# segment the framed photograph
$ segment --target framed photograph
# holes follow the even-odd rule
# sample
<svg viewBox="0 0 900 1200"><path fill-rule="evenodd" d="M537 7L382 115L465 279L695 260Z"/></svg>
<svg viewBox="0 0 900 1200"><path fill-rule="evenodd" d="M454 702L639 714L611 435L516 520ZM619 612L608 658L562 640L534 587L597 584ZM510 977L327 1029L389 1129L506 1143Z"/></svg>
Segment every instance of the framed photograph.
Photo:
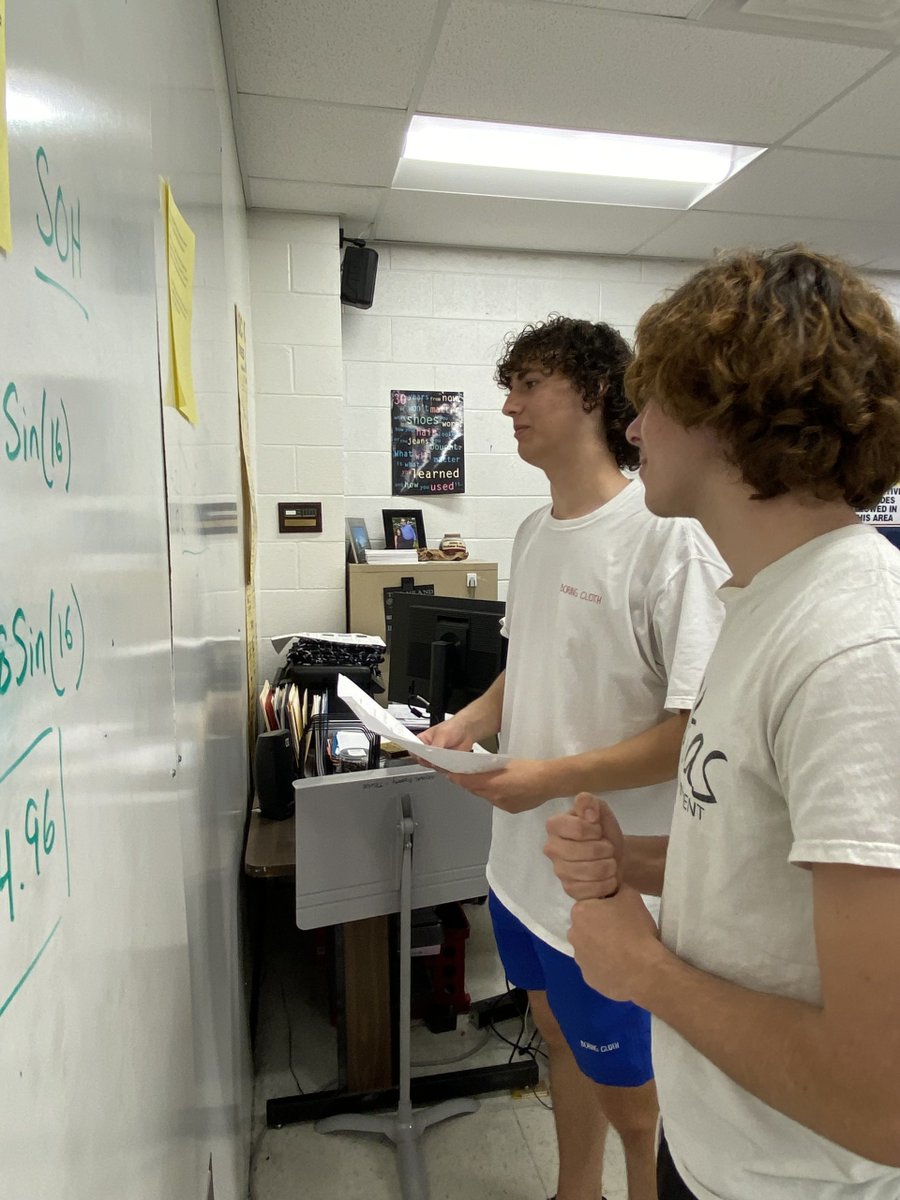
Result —
<svg viewBox="0 0 900 1200"><path fill-rule="evenodd" d="M364 518L352 518L348 517L345 522L348 551L348 561L355 563L366 563L366 550L371 548L369 536Z"/></svg>
<svg viewBox="0 0 900 1200"><path fill-rule="evenodd" d="M412 509L384 509L382 513L386 549L426 549L426 537L422 510Z"/></svg>

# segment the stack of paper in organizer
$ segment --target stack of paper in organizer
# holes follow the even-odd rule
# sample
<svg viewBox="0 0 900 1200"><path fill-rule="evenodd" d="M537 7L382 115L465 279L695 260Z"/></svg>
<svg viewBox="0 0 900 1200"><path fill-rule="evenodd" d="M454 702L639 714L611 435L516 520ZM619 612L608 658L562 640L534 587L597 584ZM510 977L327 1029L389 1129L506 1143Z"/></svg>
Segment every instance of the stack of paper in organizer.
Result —
<svg viewBox="0 0 900 1200"><path fill-rule="evenodd" d="M413 564L418 563L418 553L416 549L406 550L391 549L377 550L366 549L365 554L365 560L368 565L390 565Z"/></svg>
<svg viewBox="0 0 900 1200"><path fill-rule="evenodd" d="M400 703L390 702L387 707L388 714L397 720L411 736L416 736L431 725L428 711L423 708L416 708ZM382 737L381 742L381 750L389 759L409 754L408 750L395 741Z"/></svg>
<svg viewBox="0 0 900 1200"><path fill-rule="evenodd" d="M414 708L406 704L390 702L387 707L389 714L394 717L409 731L417 734L430 725L430 719L428 711L422 708Z"/></svg>
<svg viewBox="0 0 900 1200"><path fill-rule="evenodd" d="M292 683L281 683L274 686L266 679L259 694L261 722L260 726L263 731L270 732L281 730L289 732L295 767L299 769L302 761L304 738L308 731L310 718L317 713L315 702L311 705L307 695Z"/></svg>
<svg viewBox="0 0 900 1200"><path fill-rule="evenodd" d="M430 746L422 742L389 712L384 709L350 680L342 675L338 678L337 693L370 732L379 734L383 739L389 740L415 757L448 772L471 774L502 769L512 760L508 756L489 753L476 744L472 751L462 751Z"/></svg>

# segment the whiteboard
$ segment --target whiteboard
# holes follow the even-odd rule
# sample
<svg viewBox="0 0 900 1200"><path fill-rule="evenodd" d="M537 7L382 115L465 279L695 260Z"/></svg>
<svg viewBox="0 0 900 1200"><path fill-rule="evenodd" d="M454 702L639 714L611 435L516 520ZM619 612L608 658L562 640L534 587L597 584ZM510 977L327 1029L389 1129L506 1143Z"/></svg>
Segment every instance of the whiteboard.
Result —
<svg viewBox="0 0 900 1200"><path fill-rule="evenodd" d="M14 247L0 266L4 312L0 330L0 520L0 1122L3 1142L2 1193L18 1200L207 1197L209 1155L213 1156L217 1198L245 1195L250 1078L242 1011L237 928L237 877L246 786L243 615L239 520L210 535L206 505L233 506L239 495L232 306L248 307L243 214L213 0L7 0L8 92ZM196 430L161 406L157 325L160 172L168 175L182 211L198 236L194 358L200 422Z"/></svg>

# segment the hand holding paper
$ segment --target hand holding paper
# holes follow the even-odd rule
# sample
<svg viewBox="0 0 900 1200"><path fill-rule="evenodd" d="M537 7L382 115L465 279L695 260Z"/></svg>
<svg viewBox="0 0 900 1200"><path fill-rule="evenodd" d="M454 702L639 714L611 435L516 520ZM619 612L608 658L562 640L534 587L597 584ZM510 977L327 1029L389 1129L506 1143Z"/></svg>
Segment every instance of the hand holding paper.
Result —
<svg viewBox="0 0 900 1200"><path fill-rule="evenodd" d="M419 759L445 771L458 774L480 774L501 769L511 761L508 756L489 753L476 746L473 752L446 749L429 746L414 736L395 718L348 678L340 674L338 679L337 694L350 708L367 729L394 742Z"/></svg>

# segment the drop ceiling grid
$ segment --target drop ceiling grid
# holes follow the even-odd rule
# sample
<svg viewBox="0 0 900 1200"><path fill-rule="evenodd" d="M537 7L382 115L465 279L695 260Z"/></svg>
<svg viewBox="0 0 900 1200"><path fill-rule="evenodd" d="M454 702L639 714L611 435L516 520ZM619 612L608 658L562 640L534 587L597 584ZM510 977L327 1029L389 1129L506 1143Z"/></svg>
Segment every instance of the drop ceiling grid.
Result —
<svg viewBox="0 0 900 1200"><path fill-rule="evenodd" d="M561 4L578 4L582 6L606 10L648 15L679 18L687 18L692 12L700 7L697 0L549 0L549 2Z"/></svg>
<svg viewBox="0 0 900 1200"><path fill-rule="evenodd" d="M249 177L370 186L390 186L400 151L406 115L396 110L317 103L273 97L243 95L239 100L245 147L245 171Z"/></svg>
<svg viewBox="0 0 900 1200"><path fill-rule="evenodd" d="M342 185L333 185L292 180L249 177L249 204L251 208L304 213L340 214L342 219L360 226L367 226L375 219L381 197L387 193L388 189ZM359 231L355 227L351 236L357 236Z"/></svg>
<svg viewBox="0 0 900 1200"><path fill-rule="evenodd" d="M432 193L392 192L387 196L372 236L383 240L402 240L486 247L506 247L524 250L554 250L590 253L625 254L670 224L675 214L670 210L533 201L510 202L498 197L449 196Z"/></svg>
<svg viewBox="0 0 900 1200"><path fill-rule="evenodd" d="M645 241L638 250L641 255L669 257L682 254L696 258L708 258L719 248L751 245L769 247L800 241L817 249L840 255L859 267L876 261L894 246L900 246L900 224L879 224L847 220L815 219L804 216L783 217L779 216L702 211L695 210L683 214L668 228Z"/></svg>
<svg viewBox="0 0 900 1200"><path fill-rule="evenodd" d="M836 151L846 151L900 157L900 123L896 115L900 109L900 57L895 55L871 76L787 139L785 145Z"/></svg>
<svg viewBox="0 0 900 1200"><path fill-rule="evenodd" d="M801 216L891 223L898 221L898 198L900 194L900 159L880 158L791 149L776 149L763 156L700 202L696 210L781 216Z"/></svg>
<svg viewBox="0 0 900 1200"><path fill-rule="evenodd" d="M378 216L377 236L393 239L621 254L703 255L706 246L758 241L765 226L789 241L798 222L853 261L895 262L898 165L873 155L900 154L900 127L893 117L900 92L900 65L882 49L712 28L675 18L698 6L690 0L452 0L418 108L453 115L773 144L786 137L790 150L778 146L691 212L549 204L511 200L389 192L413 81L429 65L422 60L440 0L372 0L363 6L314 0L221 0L229 12L229 53L236 76L250 206L338 213L364 227ZM808 145L822 151L866 151L864 158L797 149ZM634 15L646 9L659 10L656 17Z"/></svg>
<svg viewBox="0 0 900 1200"><path fill-rule="evenodd" d="M421 111L476 118L769 145L796 128L799 121L816 111L885 58L885 51L705 28L692 23L633 16L544 2L524 5L507 0L453 0L420 101Z"/></svg>
<svg viewBox="0 0 900 1200"><path fill-rule="evenodd" d="M365 0L364 4L333 0L222 0L238 92L405 109L431 32L438 0Z"/></svg>

